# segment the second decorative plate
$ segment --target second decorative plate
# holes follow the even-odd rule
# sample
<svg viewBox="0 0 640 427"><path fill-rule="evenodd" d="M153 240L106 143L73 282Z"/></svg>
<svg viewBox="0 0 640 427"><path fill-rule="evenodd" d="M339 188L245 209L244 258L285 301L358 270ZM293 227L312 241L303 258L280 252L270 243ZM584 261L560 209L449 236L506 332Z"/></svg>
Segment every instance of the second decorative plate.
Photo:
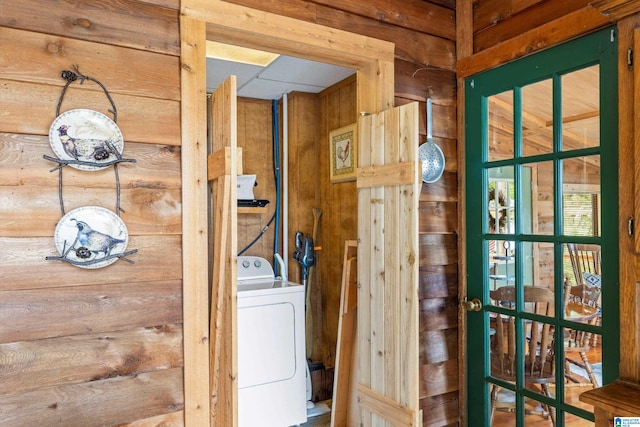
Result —
<svg viewBox="0 0 640 427"><path fill-rule="evenodd" d="M125 253L128 242L128 231L123 221L114 213L106 208L95 206L85 206L73 210L64 215L55 228L54 241L61 256L73 262L73 264L83 268L95 269L110 265L119 259L116 255Z"/></svg>

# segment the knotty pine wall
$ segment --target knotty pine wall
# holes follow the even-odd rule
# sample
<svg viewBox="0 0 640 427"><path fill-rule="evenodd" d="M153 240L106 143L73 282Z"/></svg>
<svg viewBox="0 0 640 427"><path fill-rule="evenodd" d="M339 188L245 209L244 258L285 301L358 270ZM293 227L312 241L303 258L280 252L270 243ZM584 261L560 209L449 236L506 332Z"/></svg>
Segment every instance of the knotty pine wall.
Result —
<svg viewBox="0 0 640 427"><path fill-rule="evenodd" d="M0 5L0 255L0 421L11 426L31 426L46 423L64 426L125 425L138 421L150 425L182 425L183 392L180 128L179 0L105 0L98 2L70 2L63 0L1 0ZM77 63L81 72L101 81L109 89L118 110L118 124L125 138L124 157L137 159L137 163L120 165L122 218L130 234L129 249L139 249L131 258L136 264L119 261L104 269L86 270L57 261L46 261L45 256L58 255L53 238L54 228L61 215L58 199L58 174L49 172L55 166L42 155L54 156L47 137L63 83L59 73ZM66 212L79 206L96 205L116 211L116 195L113 169L96 172L80 171L64 168L64 197ZM97 84L73 82L60 109L89 108L108 114L109 102Z"/></svg>

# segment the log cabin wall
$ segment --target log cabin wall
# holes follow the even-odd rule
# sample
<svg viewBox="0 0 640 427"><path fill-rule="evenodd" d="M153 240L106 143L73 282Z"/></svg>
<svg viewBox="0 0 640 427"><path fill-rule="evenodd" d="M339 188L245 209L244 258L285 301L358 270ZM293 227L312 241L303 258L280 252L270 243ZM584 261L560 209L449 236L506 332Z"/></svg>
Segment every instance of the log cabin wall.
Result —
<svg viewBox="0 0 640 427"><path fill-rule="evenodd" d="M3 389L0 393L0 408L17 425L31 425L53 416L64 425L125 424L144 418L148 424L182 423L182 318L179 41L178 20L179 0L104 0L99 8L90 3L72 4L59 0L13 2L0 0L0 34L3 39L0 109L4 117L0 125L2 216L0 228L2 325L0 337ZM276 4L249 0L234 3L396 42L396 104L417 101L421 103L421 133L424 140L424 101L430 96L434 103L434 138L448 157L443 180L422 188L421 199L421 350L422 399L426 425L448 425L457 421L457 258L456 235L457 178L456 145L455 25L453 0L349 2L337 6L329 1L284 0ZM52 234L60 215L57 197L57 176L42 155L52 155L47 136L63 82L59 73L77 63L81 71L104 82L118 107L118 122L125 139L125 157L138 159L136 164L120 166L123 216L131 237L129 247L138 249L133 266L121 261L104 269L88 271L43 259L56 253ZM350 84L321 94L318 107L323 121L315 144L320 155L319 178L327 184L314 194L323 211L319 279L328 287L340 282L342 246L356 220L348 214L355 183L329 184L324 143L331 129L356 121L355 97L342 109L335 109ZM115 194L112 172L81 172L66 168L64 178L66 211L82 205L101 205L114 210ZM313 358L332 366L339 295L327 289L317 321L324 323ZM100 89L88 82L71 85L61 109L90 108L105 112L109 104ZM301 213L299 227L310 232L311 213ZM247 115L252 108L267 109L266 105L239 102ZM301 95L291 101L303 105L307 100ZM332 241L334 229L342 230Z"/></svg>
<svg viewBox="0 0 640 427"><path fill-rule="evenodd" d="M2 0L0 4L0 112L0 313L0 410L3 424L18 426L38 425L47 422L63 426L120 425L140 421L148 425L182 425L183 393L180 128L179 0L105 0L98 3L32 0L17 2ZM65 81L60 76L62 70L70 69L76 63L83 74L99 79L111 93L118 111L117 123L125 137L124 157L136 159L137 163L120 165L121 215L130 235L128 248L139 250L129 258L136 264L119 261L104 269L81 269L59 261L45 261L46 256L58 255L53 239L54 227L62 215L58 200L58 172L50 172L56 165L42 157L53 156L48 137L49 128L56 115L56 105ZM64 168L64 201L66 212L79 206L97 205L116 211L116 194L113 168L92 173L68 168ZM98 84L74 82L67 92L60 112L75 108L89 108L108 114L109 103Z"/></svg>

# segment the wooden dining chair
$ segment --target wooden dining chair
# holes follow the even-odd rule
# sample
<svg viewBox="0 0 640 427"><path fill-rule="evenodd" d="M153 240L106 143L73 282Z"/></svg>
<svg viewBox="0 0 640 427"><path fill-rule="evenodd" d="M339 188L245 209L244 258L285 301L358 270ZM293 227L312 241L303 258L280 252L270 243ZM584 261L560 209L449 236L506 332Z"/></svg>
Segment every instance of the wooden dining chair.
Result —
<svg viewBox="0 0 640 427"><path fill-rule="evenodd" d="M566 245L571 262L575 280L575 286L583 285L597 286L595 282L591 281L588 281L584 274L600 276L601 274L601 248L599 245L591 244L585 244L567 243Z"/></svg>
<svg viewBox="0 0 640 427"><path fill-rule="evenodd" d="M524 347L525 351L524 358L525 383L527 387L539 388L544 396L551 396L549 385L555 383L555 370L553 338L553 330L549 324L532 321L527 323ZM495 332L492 337L491 352L491 376L510 382L515 382L516 370L516 346L515 317L496 313L492 320ZM539 287L524 286L524 302L532 307L536 313L549 316L553 316L554 295L551 290ZM508 305L515 306L515 286L504 286L490 292L490 297L498 305ZM493 385L491 393L491 420L496 409L514 411L515 402L503 402L498 400L500 387ZM542 411L528 410L527 414L538 414L550 419L553 426L555 426L555 410L542 403Z"/></svg>
<svg viewBox="0 0 640 427"><path fill-rule="evenodd" d="M565 376L566 380L565 387L576 386L590 386L597 388L599 383L588 357L588 353L591 347L593 334L589 332L566 328L564 335L565 369ZM598 307L597 305L600 297L601 289L593 286L582 285L574 286L569 282L565 282L565 314L569 311L568 306L573 311L582 311L587 313L597 313ZM577 366L586 372L588 379L576 373L571 370L571 365ZM599 316L596 314L592 320Z"/></svg>
<svg viewBox="0 0 640 427"><path fill-rule="evenodd" d="M576 288L571 288L570 292L565 292L565 301L569 298L580 299L584 302L594 306L600 309L600 300L602 288L601 279L601 249L600 245L592 244L585 244L567 243L566 245L571 263L575 281L572 285ZM594 287L598 289L597 294L597 299L592 299L590 292L597 293L590 290ZM592 320L592 324L601 324L601 316L599 315ZM591 335L592 345L597 345L597 335ZM565 290L571 282L568 278L565 278Z"/></svg>

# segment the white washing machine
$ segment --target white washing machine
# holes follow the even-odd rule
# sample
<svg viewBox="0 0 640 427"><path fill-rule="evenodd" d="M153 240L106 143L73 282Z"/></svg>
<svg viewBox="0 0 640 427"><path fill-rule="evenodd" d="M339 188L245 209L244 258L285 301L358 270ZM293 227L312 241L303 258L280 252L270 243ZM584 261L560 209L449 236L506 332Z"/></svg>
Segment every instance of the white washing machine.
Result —
<svg viewBox="0 0 640 427"><path fill-rule="evenodd" d="M287 427L307 422L306 407L305 312L305 300L304 287L300 284L275 278L271 264L263 258L252 256L238 256L238 414L239 427Z"/></svg>

